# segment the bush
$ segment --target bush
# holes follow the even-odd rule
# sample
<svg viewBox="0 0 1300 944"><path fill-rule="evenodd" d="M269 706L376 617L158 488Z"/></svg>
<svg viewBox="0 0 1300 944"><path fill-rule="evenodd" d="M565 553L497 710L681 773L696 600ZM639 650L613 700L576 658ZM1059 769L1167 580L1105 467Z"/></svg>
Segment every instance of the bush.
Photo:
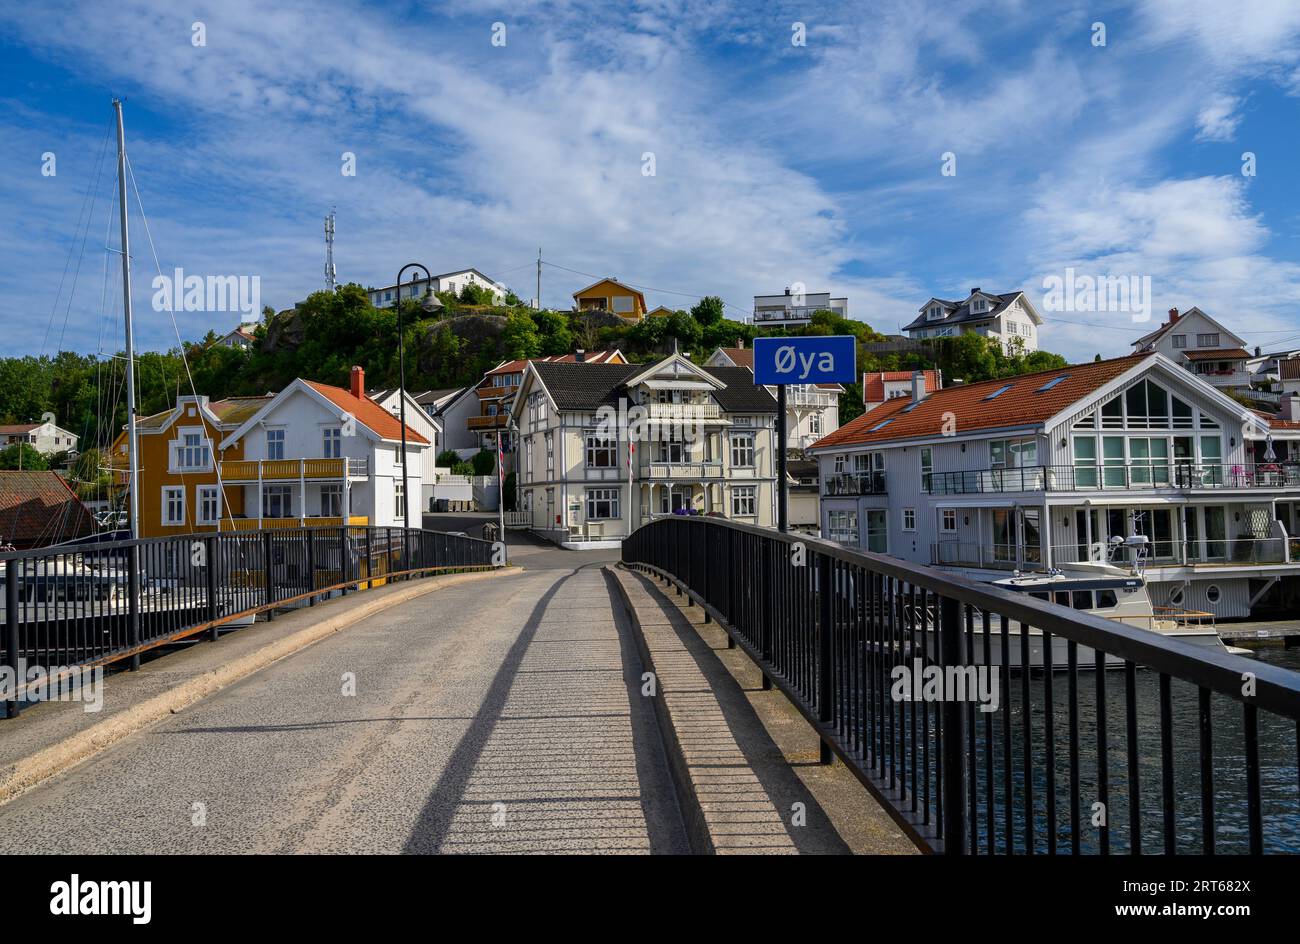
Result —
<svg viewBox="0 0 1300 944"><path fill-rule="evenodd" d="M439 467L454 467L461 461L457 453L452 450L444 450L437 455L435 464Z"/></svg>
<svg viewBox="0 0 1300 944"><path fill-rule="evenodd" d="M491 450L483 449L472 458L472 462L473 474L477 476L486 476L492 474L495 468L495 455Z"/></svg>

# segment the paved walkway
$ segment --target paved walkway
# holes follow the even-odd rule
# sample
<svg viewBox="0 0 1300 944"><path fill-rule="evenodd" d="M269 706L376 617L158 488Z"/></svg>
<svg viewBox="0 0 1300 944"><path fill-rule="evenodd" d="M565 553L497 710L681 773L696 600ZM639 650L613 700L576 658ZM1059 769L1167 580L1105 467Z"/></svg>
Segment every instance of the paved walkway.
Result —
<svg viewBox="0 0 1300 944"><path fill-rule="evenodd" d="M416 852L687 852L685 835L653 713L639 693L640 664L631 636L597 564L560 551L521 547L529 572L487 589L480 583L448 588L390 609L212 696L0 808L0 852ZM348 679L355 679L355 695L343 694Z"/></svg>

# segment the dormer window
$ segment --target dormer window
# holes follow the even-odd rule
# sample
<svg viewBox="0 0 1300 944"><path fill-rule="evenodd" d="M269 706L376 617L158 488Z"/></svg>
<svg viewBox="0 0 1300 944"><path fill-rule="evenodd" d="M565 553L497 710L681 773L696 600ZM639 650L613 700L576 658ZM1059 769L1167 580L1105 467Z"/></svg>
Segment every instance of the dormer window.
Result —
<svg viewBox="0 0 1300 944"><path fill-rule="evenodd" d="M927 311L927 320L937 320L943 317L943 310L941 306L933 305Z"/></svg>
<svg viewBox="0 0 1300 944"><path fill-rule="evenodd" d="M984 299L976 299L971 302L971 310L975 313L981 313L987 311L988 307L988 302Z"/></svg>

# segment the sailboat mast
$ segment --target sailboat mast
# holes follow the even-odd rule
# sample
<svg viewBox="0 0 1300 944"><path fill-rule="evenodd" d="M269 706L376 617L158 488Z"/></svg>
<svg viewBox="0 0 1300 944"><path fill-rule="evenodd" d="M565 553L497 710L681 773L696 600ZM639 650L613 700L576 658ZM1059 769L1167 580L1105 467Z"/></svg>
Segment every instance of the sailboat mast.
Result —
<svg viewBox="0 0 1300 944"><path fill-rule="evenodd" d="M139 539L138 457L137 450L135 364L128 227L125 146L121 100L114 99L113 104L116 114L118 149L118 177L123 297L125 326L126 360L128 467L128 506L131 539Z"/></svg>

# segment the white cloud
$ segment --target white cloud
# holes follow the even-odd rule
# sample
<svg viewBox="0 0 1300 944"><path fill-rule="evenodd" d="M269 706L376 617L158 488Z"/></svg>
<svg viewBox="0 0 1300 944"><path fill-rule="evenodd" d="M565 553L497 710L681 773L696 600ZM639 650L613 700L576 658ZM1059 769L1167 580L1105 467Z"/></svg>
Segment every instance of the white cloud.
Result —
<svg viewBox="0 0 1300 944"><path fill-rule="evenodd" d="M1237 111L1240 103L1234 96L1219 93L1211 96L1197 116L1197 140L1208 141L1231 141L1235 135L1237 127L1241 119Z"/></svg>

